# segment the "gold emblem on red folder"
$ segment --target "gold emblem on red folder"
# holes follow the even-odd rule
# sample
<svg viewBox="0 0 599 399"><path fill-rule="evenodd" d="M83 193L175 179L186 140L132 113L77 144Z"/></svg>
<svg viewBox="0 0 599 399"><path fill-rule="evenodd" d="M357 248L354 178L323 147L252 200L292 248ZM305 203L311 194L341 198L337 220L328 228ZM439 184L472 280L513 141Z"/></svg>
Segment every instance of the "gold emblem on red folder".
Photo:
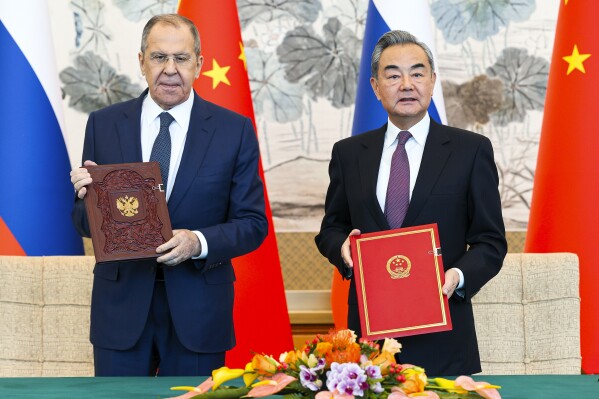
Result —
<svg viewBox="0 0 599 399"><path fill-rule="evenodd" d="M395 255L389 259L386 266L387 270L390 275L392 279L397 279L409 277L411 268L411 262L409 258L405 256L401 255Z"/></svg>

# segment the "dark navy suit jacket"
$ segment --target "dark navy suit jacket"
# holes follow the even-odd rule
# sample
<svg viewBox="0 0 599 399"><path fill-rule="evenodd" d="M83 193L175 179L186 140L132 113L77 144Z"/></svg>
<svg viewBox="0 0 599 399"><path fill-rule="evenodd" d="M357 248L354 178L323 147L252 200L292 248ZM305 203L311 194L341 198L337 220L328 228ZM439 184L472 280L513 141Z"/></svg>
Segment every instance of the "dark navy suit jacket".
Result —
<svg viewBox="0 0 599 399"><path fill-rule="evenodd" d="M204 260L188 260L174 267L165 267L164 276L170 310L178 338L189 350L200 352L219 352L231 349L235 344L233 321L234 271L230 259L255 250L267 236L268 224L265 214L263 187L258 171L259 149L252 123L248 118L206 101L194 93L194 101L182 159L168 203L169 213L173 229L199 230L205 237L208 245L208 257ZM156 260L142 260L131 262L109 262L95 265L91 309L91 343L96 346L111 349L124 350L133 347L142 333L148 314L155 282ZM140 122L142 105L147 89L139 98L110 106L90 114L86 130L82 161L91 160L100 164L142 162ZM74 224L82 236L89 236L89 228L83 200L77 200L72 215Z"/></svg>
<svg viewBox="0 0 599 399"><path fill-rule="evenodd" d="M438 124L431 120L422 160L403 227L437 223L445 268L459 267L465 276L464 299L455 294L449 300L453 331L399 338L403 346L399 360L424 367L429 375L449 375L470 374L480 372L480 362L470 298L500 270L507 250L498 186L498 176L490 141L482 135ZM340 247L352 229L359 229L363 233L388 230L389 226L376 197L376 186L387 125L378 129L342 140L334 145L329 169L330 183L326 198L325 215L316 243L321 253L345 275L347 271L340 254ZM352 278L348 302L350 329L359 330L359 319L355 286ZM396 293L398 300L393 306L401 307L401 293ZM419 309L402 309L407 312L417 312Z"/></svg>

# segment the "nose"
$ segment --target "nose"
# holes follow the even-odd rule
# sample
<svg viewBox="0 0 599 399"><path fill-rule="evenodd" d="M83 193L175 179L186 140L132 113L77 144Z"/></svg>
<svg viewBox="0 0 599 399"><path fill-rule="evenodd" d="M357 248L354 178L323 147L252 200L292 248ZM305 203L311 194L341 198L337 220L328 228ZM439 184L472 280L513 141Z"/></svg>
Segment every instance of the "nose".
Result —
<svg viewBox="0 0 599 399"><path fill-rule="evenodd" d="M400 89L403 90L411 90L412 88L412 83L409 74L405 74L403 75L402 75L400 83Z"/></svg>
<svg viewBox="0 0 599 399"><path fill-rule="evenodd" d="M174 57L168 57L164 65L164 73L171 75L177 73L176 64L173 58Z"/></svg>

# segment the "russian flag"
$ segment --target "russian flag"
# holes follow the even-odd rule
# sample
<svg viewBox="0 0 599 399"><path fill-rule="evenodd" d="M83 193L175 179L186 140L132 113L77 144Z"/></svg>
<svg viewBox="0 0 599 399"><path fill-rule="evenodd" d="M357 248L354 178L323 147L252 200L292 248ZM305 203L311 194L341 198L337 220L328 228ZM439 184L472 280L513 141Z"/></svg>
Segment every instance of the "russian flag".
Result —
<svg viewBox="0 0 599 399"><path fill-rule="evenodd" d="M398 0L369 0L357 89L352 135L360 134L381 127L388 119L388 115L374 94L370 82L371 56L378 39L389 30L404 30L414 35L420 41L425 43L432 51L434 60L437 60L433 37L433 30L428 1ZM331 294L331 303L334 322L337 329L347 328L347 298L349 287L349 280L344 281L339 273L334 270ZM441 79L438 71L432 100L428 110L430 116L436 121L443 124L447 123L446 115L441 86Z"/></svg>
<svg viewBox="0 0 599 399"><path fill-rule="evenodd" d="M70 164L63 136L61 97L48 16L47 2L34 0L0 1L0 46L4 59L0 64L0 75L3 79L3 89L0 98L0 241L0 255L74 255L83 253L82 241L71 224L70 214L74 199L74 191L69 179Z"/></svg>

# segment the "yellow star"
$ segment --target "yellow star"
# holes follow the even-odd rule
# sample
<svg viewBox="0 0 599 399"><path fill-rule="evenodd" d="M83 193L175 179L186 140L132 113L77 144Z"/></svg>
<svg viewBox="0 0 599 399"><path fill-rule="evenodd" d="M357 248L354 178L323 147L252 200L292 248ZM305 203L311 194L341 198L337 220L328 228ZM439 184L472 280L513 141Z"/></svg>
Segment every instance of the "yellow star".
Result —
<svg viewBox="0 0 599 399"><path fill-rule="evenodd" d="M245 55L243 43L239 42L240 50L240 54L238 58L239 59L243 61L245 70L247 71L246 57Z"/></svg>
<svg viewBox="0 0 599 399"><path fill-rule="evenodd" d="M217 87L220 82L224 83L230 86L230 83L226 75L230 68L229 66L220 67L216 60L217 59L213 59L213 69L209 71L204 72L203 74L213 79L213 90Z"/></svg>
<svg viewBox="0 0 599 399"><path fill-rule="evenodd" d="M580 54L578 50L577 45L575 45L573 50L572 55L563 57L564 60L569 63L567 74L568 75L575 69L579 70L583 73L585 73L583 62L592 55L590 54Z"/></svg>

